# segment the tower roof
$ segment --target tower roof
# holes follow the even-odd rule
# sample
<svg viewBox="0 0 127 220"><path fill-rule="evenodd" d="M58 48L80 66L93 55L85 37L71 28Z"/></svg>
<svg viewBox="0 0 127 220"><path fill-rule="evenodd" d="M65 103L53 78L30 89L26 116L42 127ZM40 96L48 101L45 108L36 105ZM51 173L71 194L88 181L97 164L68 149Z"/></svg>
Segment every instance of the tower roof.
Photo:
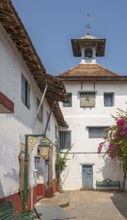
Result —
<svg viewBox="0 0 127 220"><path fill-rule="evenodd" d="M62 79L64 81L127 81L127 76L121 76L97 64L78 64L78 65L59 75L58 77Z"/></svg>
<svg viewBox="0 0 127 220"><path fill-rule="evenodd" d="M96 56L104 56L105 49L105 45L106 39L100 39L93 36L89 34L86 34L86 35L82 37L79 39L71 39L73 54L73 55L77 57L81 57L81 48L84 47L94 47L92 46L96 47Z"/></svg>

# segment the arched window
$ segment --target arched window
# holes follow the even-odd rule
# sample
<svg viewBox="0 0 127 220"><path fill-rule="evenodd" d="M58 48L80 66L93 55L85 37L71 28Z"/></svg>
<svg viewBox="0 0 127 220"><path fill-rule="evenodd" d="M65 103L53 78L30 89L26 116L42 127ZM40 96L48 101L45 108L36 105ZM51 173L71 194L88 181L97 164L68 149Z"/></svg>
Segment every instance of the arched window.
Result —
<svg viewBox="0 0 127 220"><path fill-rule="evenodd" d="M85 57L91 58L93 56L93 52L91 48L86 48L85 53Z"/></svg>

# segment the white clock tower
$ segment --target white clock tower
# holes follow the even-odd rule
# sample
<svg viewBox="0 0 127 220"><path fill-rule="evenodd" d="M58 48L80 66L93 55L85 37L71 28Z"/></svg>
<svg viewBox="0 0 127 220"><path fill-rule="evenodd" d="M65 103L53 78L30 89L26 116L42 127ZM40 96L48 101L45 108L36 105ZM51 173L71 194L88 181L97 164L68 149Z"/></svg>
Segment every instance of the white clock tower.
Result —
<svg viewBox="0 0 127 220"><path fill-rule="evenodd" d="M104 141L103 137L105 136L104 130L113 124L113 119L110 115L116 115L116 108L126 109L126 105L127 95L126 91L127 85L127 76L121 76L96 63L96 58L99 57L104 56L106 39L97 38L91 35L89 29L84 36L78 39L71 39L73 55L77 57L81 57L81 63L60 74L59 77L64 83L68 96L68 103L60 103L60 106L65 119L67 122L69 127L67 129L59 128L59 132L60 148L63 153L73 145L68 154L68 158L66 170L62 173L63 187L64 190L84 189L96 189L96 180L101 181L108 178L114 181L122 179L122 172L116 162L108 158L104 159L104 152L99 155L97 150L100 142Z"/></svg>

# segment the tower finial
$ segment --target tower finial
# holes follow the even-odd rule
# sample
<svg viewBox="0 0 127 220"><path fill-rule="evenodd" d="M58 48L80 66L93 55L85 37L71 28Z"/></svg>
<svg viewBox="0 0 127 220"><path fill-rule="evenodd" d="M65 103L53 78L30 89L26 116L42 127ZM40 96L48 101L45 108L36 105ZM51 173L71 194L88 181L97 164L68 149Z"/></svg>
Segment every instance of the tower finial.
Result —
<svg viewBox="0 0 127 220"><path fill-rule="evenodd" d="M89 14L87 15L88 23L86 24L87 34L88 35L90 35L91 25L92 20L92 16L90 16Z"/></svg>

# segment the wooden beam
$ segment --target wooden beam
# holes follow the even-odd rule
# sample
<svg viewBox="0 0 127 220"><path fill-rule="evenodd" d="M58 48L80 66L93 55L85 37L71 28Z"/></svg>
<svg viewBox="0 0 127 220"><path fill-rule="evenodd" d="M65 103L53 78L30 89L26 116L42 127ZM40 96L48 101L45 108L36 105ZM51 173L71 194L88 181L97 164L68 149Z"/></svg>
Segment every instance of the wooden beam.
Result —
<svg viewBox="0 0 127 220"><path fill-rule="evenodd" d="M0 8L0 14L2 14L6 16L13 16L13 14L11 12L4 9Z"/></svg>

